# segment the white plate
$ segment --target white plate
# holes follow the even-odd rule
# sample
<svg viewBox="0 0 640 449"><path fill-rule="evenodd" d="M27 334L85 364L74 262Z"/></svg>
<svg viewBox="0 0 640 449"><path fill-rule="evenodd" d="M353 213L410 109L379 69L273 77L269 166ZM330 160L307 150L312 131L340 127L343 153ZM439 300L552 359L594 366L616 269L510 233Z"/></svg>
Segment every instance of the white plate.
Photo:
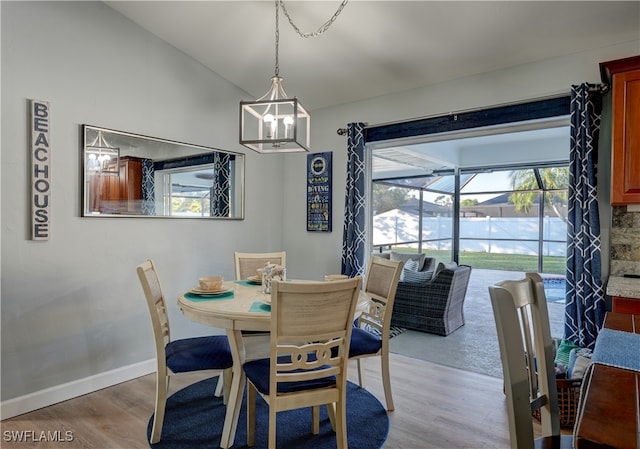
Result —
<svg viewBox="0 0 640 449"><path fill-rule="evenodd" d="M189 289L190 292L199 295L216 295L228 292L232 289L226 288L214 290L208 290L202 289L198 287L193 287Z"/></svg>

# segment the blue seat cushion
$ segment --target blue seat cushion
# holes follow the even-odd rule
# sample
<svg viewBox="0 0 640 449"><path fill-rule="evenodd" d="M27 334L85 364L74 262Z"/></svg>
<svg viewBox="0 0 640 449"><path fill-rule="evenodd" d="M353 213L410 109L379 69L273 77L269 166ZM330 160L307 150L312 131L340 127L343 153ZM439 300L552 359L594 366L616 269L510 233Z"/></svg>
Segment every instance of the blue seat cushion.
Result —
<svg viewBox="0 0 640 449"><path fill-rule="evenodd" d="M175 373L212 369L224 369L231 368L233 364L229 343L226 336L206 336L200 337L188 338L172 341L165 347L166 361L168 367Z"/></svg>
<svg viewBox="0 0 640 449"><path fill-rule="evenodd" d="M270 389L270 358L263 359L253 360L245 363L243 367L247 377L254 385L259 392L268 396ZM323 378L306 381L294 382L278 382L277 387L278 393L285 393L329 387L336 384L336 376L329 376ZM278 359L280 363L286 363L291 357L283 357ZM302 372L306 370L299 369L290 372ZM328 366L324 365L317 369L327 368Z"/></svg>
<svg viewBox="0 0 640 449"><path fill-rule="evenodd" d="M362 328L353 328L351 338L349 353L349 357L354 357L369 354L375 354L382 348L382 338Z"/></svg>

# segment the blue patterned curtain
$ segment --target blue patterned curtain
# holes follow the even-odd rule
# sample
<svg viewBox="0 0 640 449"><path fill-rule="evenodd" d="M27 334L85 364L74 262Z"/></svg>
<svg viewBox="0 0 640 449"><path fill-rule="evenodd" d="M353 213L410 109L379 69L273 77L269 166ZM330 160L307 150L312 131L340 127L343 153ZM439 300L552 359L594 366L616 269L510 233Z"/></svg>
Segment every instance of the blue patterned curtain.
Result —
<svg viewBox="0 0 640 449"><path fill-rule="evenodd" d="M211 189L210 204L211 216L216 217L228 217L230 214L230 159L231 155L227 153L214 152L214 165L213 169L214 173L213 185Z"/></svg>
<svg viewBox="0 0 640 449"><path fill-rule="evenodd" d="M155 174L153 160L149 159L144 159L142 162L142 214L147 215L155 215L155 187L154 178Z"/></svg>
<svg viewBox="0 0 640 449"><path fill-rule="evenodd" d="M605 311L604 291L601 278L601 246L599 212L597 197L597 177L598 141L602 104L602 96L596 86L585 84L571 87L571 137L568 218L567 267L567 301L565 309L565 324L564 337L583 347L593 347L597 334L603 323Z"/></svg>
<svg viewBox="0 0 640 449"><path fill-rule="evenodd" d="M347 151L348 155L345 204L342 258L342 273L351 277L364 274L365 252L366 211L365 204L366 185L365 178L366 173L364 152L365 148L364 129L365 125L361 123L350 123L347 127Z"/></svg>

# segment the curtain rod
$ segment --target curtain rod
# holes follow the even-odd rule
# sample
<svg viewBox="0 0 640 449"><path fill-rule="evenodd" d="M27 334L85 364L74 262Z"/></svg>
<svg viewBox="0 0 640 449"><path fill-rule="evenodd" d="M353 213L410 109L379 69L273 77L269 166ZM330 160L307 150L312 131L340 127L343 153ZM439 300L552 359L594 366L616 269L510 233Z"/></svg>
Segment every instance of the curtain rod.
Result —
<svg viewBox="0 0 640 449"><path fill-rule="evenodd" d="M499 104L488 107L471 108L463 110L454 111L446 113L434 114L429 116L425 116L403 120L372 125L365 124L365 128L383 126L410 122L440 117L457 115L472 112L482 111L487 109L528 103L564 97L571 94L566 92L563 92L528 100ZM590 91L598 91L603 94L609 91L609 84L594 84L590 86ZM341 136L345 136L347 132L347 128L337 128L336 133Z"/></svg>

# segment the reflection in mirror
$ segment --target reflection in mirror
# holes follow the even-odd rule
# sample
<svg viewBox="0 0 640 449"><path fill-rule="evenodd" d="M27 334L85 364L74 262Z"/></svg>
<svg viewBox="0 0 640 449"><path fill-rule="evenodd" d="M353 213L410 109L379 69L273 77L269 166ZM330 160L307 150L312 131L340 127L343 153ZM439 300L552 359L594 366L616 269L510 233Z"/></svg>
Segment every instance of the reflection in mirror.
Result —
<svg viewBox="0 0 640 449"><path fill-rule="evenodd" d="M177 142L87 125L83 125L83 216L98 217L142 216L155 217L206 218L244 219L244 154Z"/></svg>

